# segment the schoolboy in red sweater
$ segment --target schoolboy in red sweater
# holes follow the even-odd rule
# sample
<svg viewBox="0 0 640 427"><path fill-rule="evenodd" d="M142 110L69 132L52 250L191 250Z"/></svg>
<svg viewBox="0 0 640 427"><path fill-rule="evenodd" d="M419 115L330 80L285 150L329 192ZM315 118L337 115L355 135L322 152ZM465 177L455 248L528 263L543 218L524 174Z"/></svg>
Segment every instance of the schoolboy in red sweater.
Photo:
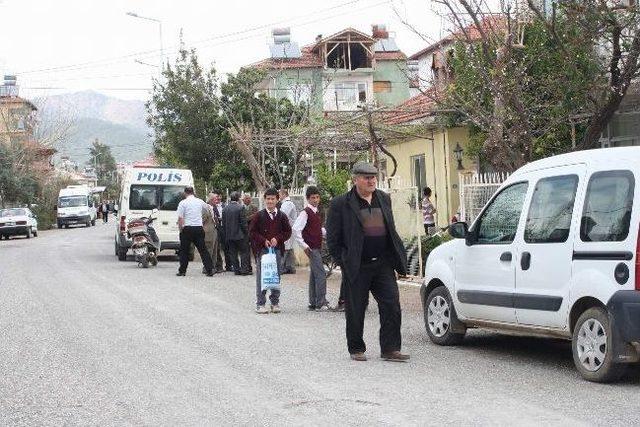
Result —
<svg viewBox="0 0 640 427"><path fill-rule="evenodd" d="M284 251L284 242L291 237L291 227L287 217L279 211L276 207L278 200L278 190L271 188L264 192L265 209L262 210L255 214L249 228L249 233L253 251L255 255L257 272L256 277L256 312L260 314L265 314L270 312L266 307L266 295L267 291L262 291L261 286L261 258L263 254L267 253L269 248L274 248L278 262L278 267L280 270L280 259ZM271 289L269 298L272 313L280 313L281 310L279 306L280 289Z"/></svg>

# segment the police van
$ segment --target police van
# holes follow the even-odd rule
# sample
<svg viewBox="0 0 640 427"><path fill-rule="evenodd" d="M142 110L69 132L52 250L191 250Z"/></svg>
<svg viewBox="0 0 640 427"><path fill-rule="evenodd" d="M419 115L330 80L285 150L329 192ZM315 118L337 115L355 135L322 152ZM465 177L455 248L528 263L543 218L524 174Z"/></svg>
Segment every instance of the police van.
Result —
<svg viewBox="0 0 640 427"><path fill-rule="evenodd" d="M115 253L119 260L124 261L128 250L133 242L127 237L127 224L131 219L150 216L153 209L159 210L155 215L154 227L161 243L161 250L168 249L179 249L179 231L177 223L177 207L183 196L184 187L195 185L194 184L191 170L168 168L131 167L124 172L119 203L118 221L116 225L115 236Z"/></svg>

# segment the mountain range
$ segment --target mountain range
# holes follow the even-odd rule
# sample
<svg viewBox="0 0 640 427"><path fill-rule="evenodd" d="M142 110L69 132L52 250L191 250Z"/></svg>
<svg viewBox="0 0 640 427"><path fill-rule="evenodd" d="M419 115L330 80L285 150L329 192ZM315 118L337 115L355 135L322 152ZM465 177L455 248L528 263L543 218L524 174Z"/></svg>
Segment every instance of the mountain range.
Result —
<svg viewBox="0 0 640 427"><path fill-rule="evenodd" d="M68 121L72 123L67 136L57 147L60 156L67 156L81 166L86 164L89 158L89 148L95 139L111 147L112 154L117 162L126 162L145 159L152 151L152 140L150 136L151 132L145 121L146 112L144 102L136 100L124 100L108 96L92 91L77 92L50 96L36 102L39 108L39 121L52 123L58 120Z"/></svg>

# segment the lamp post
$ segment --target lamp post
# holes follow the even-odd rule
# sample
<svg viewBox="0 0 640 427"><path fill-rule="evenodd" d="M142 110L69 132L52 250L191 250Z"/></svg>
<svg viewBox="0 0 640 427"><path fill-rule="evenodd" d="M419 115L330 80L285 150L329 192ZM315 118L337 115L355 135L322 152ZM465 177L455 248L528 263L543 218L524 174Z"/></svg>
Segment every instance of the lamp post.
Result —
<svg viewBox="0 0 640 427"><path fill-rule="evenodd" d="M457 169L460 170L464 169L463 164L462 166L463 151L464 151L458 142L457 142L455 147L453 151L458 164L457 165Z"/></svg>
<svg viewBox="0 0 640 427"><path fill-rule="evenodd" d="M158 19L143 16L136 14L138 13L130 12L126 12L127 15L132 17L141 19L158 23L159 27L160 50L160 54L161 58L160 62L161 64L161 70L164 63L164 51L163 47L162 26L162 22Z"/></svg>

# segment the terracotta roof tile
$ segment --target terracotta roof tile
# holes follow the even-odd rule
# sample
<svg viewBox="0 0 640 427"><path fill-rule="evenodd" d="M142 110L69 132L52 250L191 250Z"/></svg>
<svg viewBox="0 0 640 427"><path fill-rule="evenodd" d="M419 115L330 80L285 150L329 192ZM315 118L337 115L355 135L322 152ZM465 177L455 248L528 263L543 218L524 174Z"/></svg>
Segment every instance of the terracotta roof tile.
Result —
<svg viewBox="0 0 640 427"><path fill-rule="evenodd" d="M406 123L432 115L435 109L436 104L435 97L435 92L432 88L425 92L411 98L396 107L392 110L383 113L383 122L388 125L393 125Z"/></svg>
<svg viewBox="0 0 640 427"><path fill-rule="evenodd" d="M281 69L304 68L319 68L323 66L322 62L319 56L311 51L313 47L312 45L301 47L301 58L267 58L250 65L248 67L264 69Z"/></svg>
<svg viewBox="0 0 640 427"><path fill-rule="evenodd" d="M443 47L456 41L465 41L467 37L462 30L457 30L442 39L410 56L409 60L416 60L425 55L440 49ZM507 23L506 18L500 15L484 17L481 22L481 28L485 31L501 31L506 29ZM480 33L475 25L472 24L464 28L468 36L471 41L476 41L480 40Z"/></svg>
<svg viewBox="0 0 640 427"><path fill-rule="evenodd" d="M388 52L374 52L374 58L377 60L403 60L407 59L407 57L403 52L399 51L390 51Z"/></svg>

